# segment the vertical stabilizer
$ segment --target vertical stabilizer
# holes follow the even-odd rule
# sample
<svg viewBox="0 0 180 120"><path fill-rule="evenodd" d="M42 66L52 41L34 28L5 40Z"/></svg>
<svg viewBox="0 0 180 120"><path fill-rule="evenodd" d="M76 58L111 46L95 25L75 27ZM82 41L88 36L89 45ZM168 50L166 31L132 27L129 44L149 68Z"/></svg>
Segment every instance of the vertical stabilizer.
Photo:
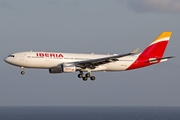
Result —
<svg viewBox="0 0 180 120"><path fill-rule="evenodd" d="M172 34L172 32L163 32L147 47L140 55L140 56L153 57L158 58L156 57L160 58L162 57L164 53L169 40Z"/></svg>
<svg viewBox="0 0 180 120"><path fill-rule="evenodd" d="M162 60L166 60L163 57L163 55L165 51L167 45L172 34L172 32L162 32L146 49L144 51L137 55L137 59L135 61L131 66L127 68L127 70L134 69L147 66L154 64L156 64L160 62L162 62Z"/></svg>

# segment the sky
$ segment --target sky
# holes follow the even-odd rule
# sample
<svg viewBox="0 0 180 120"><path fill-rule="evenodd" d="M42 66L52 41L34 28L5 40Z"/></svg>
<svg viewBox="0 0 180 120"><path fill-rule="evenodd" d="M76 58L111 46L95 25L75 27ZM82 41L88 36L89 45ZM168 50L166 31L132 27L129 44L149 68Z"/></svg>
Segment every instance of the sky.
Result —
<svg viewBox="0 0 180 120"><path fill-rule="evenodd" d="M180 106L180 81L179 76L180 66L179 59L180 43L179 39L180 27L179 23L180 19L180 0L15 0L0 0L0 62L0 106ZM173 33L164 56L177 56L169 61L148 67L135 70L120 72L97 72L92 74L96 76L95 82L89 80L85 82L77 77L78 73L64 74L66 73L53 75L48 73L48 70L32 69L25 69L26 74L23 77L20 73L20 68L6 64L3 59L12 53L23 51L46 51L63 52L86 53L122 54L130 52L136 48L140 48L140 52L147 47L162 31L172 31Z"/></svg>

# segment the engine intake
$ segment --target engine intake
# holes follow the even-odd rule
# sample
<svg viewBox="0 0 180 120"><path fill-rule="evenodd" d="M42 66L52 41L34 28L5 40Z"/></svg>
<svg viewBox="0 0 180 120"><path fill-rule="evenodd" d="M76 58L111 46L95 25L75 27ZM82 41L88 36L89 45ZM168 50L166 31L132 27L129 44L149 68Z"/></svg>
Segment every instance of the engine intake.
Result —
<svg viewBox="0 0 180 120"><path fill-rule="evenodd" d="M60 66L52 68L49 69L49 73L62 73L63 72L62 67L63 66Z"/></svg>

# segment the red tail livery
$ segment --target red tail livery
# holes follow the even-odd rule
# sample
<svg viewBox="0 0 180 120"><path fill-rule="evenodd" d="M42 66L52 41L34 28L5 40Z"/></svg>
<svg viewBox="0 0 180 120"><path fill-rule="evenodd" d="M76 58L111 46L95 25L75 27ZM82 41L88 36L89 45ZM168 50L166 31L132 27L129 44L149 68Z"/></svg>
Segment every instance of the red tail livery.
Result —
<svg viewBox="0 0 180 120"><path fill-rule="evenodd" d="M137 59L127 70L143 67L151 65L151 64L155 64L166 60L167 59L171 58L173 57L168 57L162 58L165 51L167 45L172 34L172 32L162 32L146 49L142 52L139 54Z"/></svg>

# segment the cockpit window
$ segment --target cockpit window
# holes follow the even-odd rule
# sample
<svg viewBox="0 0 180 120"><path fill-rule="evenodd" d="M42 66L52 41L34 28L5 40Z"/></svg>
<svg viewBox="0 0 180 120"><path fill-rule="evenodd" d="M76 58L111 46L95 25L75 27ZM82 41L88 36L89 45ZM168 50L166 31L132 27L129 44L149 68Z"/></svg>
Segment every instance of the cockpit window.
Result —
<svg viewBox="0 0 180 120"><path fill-rule="evenodd" d="M16 57L14 55L10 55L7 57Z"/></svg>

